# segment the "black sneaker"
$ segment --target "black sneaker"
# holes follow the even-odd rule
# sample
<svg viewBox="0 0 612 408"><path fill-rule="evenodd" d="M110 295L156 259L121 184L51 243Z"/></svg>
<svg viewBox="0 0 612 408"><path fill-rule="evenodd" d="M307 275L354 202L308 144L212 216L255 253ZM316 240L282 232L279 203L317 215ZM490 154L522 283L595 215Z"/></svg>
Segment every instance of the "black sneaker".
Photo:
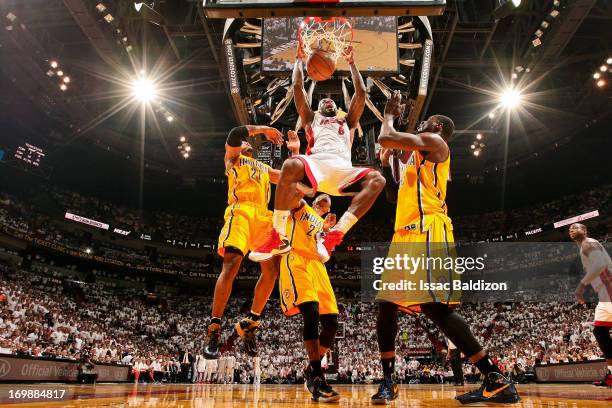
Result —
<svg viewBox="0 0 612 408"><path fill-rule="evenodd" d="M512 382L501 374L496 372L491 372L486 377L481 387L478 389L456 397L457 400L463 404L468 404L480 402L509 403L516 403L521 400L517 391Z"/></svg>
<svg viewBox="0 0 612 408"><path fill-rule="evenodd" d="M394 376L386 375L383 379L379 386L378 392L372 396L371 400L373 404L388 404L397 398L399 394L399 386L395 383Z"/></svg>
<svg viewBox="0 0 612 408"><path fill-rule="evenodd" d="M340 399L340 395L328 384L324 378L320 377L314 377L311 383L312 384L311 399L316 402L327 403L335 402Z"/></svg>
<svg viewBox="0 0 612 408"><path fill-rule="evenodd" d="M208 327L208 331L207 335L206 344L203 354L206 359L218 359L220 356L219 345L221 329L219 324L215 323L211 323Z"/></svg>
<svg viewBox="0 0 612 408"><path fill-rule="evenodd" d="M247 355L253 357L257 356L256 330L258 329L260 322L252 320L248 318L244 318L234 326L237 333L243 341L244 349Z"/></svg>

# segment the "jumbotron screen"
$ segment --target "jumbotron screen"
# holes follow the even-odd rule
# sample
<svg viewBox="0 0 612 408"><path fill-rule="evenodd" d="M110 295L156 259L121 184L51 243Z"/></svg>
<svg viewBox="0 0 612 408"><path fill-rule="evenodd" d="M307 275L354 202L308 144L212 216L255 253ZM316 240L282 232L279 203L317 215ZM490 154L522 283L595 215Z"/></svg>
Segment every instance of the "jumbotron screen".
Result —
<svg viewBox="0 0 612 408"><path fill-rule="evenodd" d="M360 71L367 72L393 73L399 71L397 25L396 16L380 16L376 17L353 17L348 19L354 30L353 46L355 63ZM295 18L266 18L263 22L262 71L270 73L278 73L292 71L298 47L298 27L303 20L302 16ZM348 63L341 57L337 62L337 70L348 72L349 68Z"/></svg>

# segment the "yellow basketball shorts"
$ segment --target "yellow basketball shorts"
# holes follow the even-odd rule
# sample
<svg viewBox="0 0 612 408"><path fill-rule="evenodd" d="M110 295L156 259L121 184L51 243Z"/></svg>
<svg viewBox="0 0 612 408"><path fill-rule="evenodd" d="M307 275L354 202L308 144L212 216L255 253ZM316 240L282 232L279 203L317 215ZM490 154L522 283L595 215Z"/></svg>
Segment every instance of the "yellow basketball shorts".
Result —
<svg viewBox="0 0 612 408"><path fill-rule="evenodd" d="M303 257L293 251L288 254L283 256L280 263L280 268L279 287L281 307L286 316L293 316L300 313L298 305L307 302L318 302L319 306L319 314L339 314L335 296L324 264L320 260Z"/></svg>
<svg viewBox="0 0 612 408"><path fill-rule="evenodd" d="M457 305L462 292L456 290L430 289L433 283L437 284L447 282L460 277L447 267L449 260L455 257L453 227L441 217L429 216L426 223L426 229L422 233L418 228L419 223L414 223L415 227L396 231L393 236L387 258L408 257L417 261L417 266L408 271L404 269L386 269L381 276L381 282L396 285L401 282L411 285L411 289L394 290L382 288L377 294L376 301L387 301L397 304L403 312L414 314L421 313L420 304L434 302L446 303L450 305Z"/></svg>
<svg viewBox="0 0 612 408"><path fill-rule="evenodd" d="M225 222L223 227L219 236L217 253L224 257L226 247L233 247L240 250L244 256L251 250L261 245L272 228L272 212L266 208L256 204L242 202L235 203L227 207L224 216Z"/></svg>

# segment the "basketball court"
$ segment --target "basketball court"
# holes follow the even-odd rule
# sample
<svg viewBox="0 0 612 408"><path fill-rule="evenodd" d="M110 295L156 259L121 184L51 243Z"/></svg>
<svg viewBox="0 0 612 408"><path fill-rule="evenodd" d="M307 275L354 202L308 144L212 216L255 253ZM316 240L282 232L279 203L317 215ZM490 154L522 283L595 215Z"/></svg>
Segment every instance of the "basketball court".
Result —
<svg viewBox="0 0 612 408"><path fill-rule="evenodd" d="M252 385L145 385L127 384L123 385L105 384L75 386L77 385L37 384L39 385L0 385L0 403L4 406L29 407L123 407L127 406L168 407L186 407L209 408L216 407L264 407L273 408L322 406L311 401L309 393L305 391L303 385L263 385L257 388ZM558 384L556 385L523 385L517 386L522 398L521 403L510 405L518 407L541 407L566 406L577 408L606 407L612 403L612 396L610 390L586 385ZM402 385L399 398L392 405L396 407L426 408L431 407L457 407L462 405L453 398L458 394L475 387L475 385L460 387L437 385ZM336 389L342 396L339 402L330 406L354 407L371 406L370 398L376 391L377 385L339 385ZM10 389L38 389L65 390L64 401L47 400L38 402L8 399Z"/></svg>

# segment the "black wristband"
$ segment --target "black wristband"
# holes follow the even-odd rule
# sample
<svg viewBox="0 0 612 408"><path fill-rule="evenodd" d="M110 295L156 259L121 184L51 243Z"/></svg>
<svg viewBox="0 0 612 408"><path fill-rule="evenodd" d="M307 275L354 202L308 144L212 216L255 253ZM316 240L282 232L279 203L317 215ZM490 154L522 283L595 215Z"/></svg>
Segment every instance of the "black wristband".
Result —
<svg viewBox="0 0 612 408"><path fill-rule="evenodd" d="M240 147L243 141L247 139L249 135L248 129L244 126L240 126L232 129L229 134L226 142L228 146L233 147Z"/></svg>

